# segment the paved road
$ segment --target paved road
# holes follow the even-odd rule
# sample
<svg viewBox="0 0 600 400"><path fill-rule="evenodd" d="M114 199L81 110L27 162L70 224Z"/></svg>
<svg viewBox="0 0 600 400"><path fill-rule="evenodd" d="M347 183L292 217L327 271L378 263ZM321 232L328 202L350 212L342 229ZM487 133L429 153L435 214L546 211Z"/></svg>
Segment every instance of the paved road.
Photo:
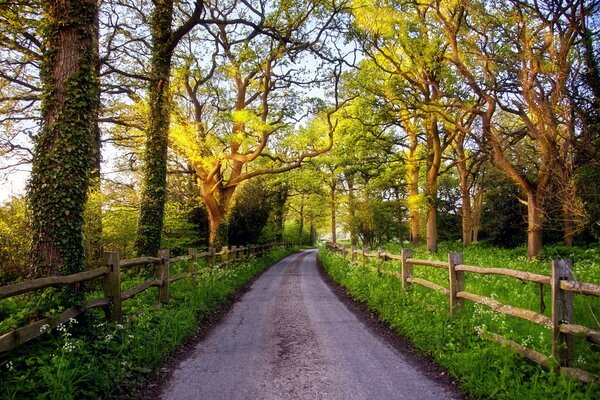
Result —
<svg viewBox="0 0 600 400"><path fill-rule="evenodd" d="M279 262L259 278L225 318L191 353L175 370L163 390L162 399L184 400L217 399L341 399L451 399L452 393L409 365L407 360L393 348L371 333L328 288L320 276L316 264L316 250L294 254Z"/></svg>

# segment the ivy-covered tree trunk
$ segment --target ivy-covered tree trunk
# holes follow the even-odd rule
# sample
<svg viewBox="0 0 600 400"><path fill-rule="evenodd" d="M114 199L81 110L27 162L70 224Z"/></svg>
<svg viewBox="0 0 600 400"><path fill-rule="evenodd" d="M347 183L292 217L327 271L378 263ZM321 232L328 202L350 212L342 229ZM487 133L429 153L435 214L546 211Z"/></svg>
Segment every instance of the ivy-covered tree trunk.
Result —
<svg viewBox="0 0 600 400"><path fill-rule="evenodd" d="M44 50L41 72L41 79L43 87L42 112L42 128L40 134L36 137L31 176L28 188L33 227L32 260L34 274L39 276L76 273L84 270L85 252L83 238L84 212L89 184L90 163L94 153L94 143L97 126L98 100L98 80L96 67L98 62L97 40L98 3L94 0L43 0L42 4L45 25L44 38Z"/></svg>
<svg viewBox="0 0 600 400"><path fill-rule="evenodd" d="M170 121L170 95L169 82L171 70L172 49L171 44L173 9L173 0L154 0L154 8L151 18L152 51L151 68L151 81L149 87L149 100L150 112L144 157L144 171L142 187L139 222L136 243L136 250L138 255L155 256L160 248L161 236L164 218L164 209L166 198L167 155L168 145L168 132Z"/></svg>

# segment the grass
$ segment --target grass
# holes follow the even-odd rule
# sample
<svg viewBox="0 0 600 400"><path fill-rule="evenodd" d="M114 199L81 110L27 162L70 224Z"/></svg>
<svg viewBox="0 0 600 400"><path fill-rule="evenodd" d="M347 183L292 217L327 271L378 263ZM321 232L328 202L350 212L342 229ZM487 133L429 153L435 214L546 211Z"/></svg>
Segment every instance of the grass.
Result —
<svg viewBox="0 0 600 400"><path fill-rule="evenodd" d="M96 399L117 398L131 389L145 384L145 380L149 373L160 366L165 356L179 347L189 336L194 334L202 321L215 312L239 289L255 276L280 259L295 249L276 249L264 258L251 259L230 269L210 269L198 264L200 273L197 286L184 279L170 286L172 301L160 308L156 307L157 295L155 287L123 303L123 310L126 318L123 324L105 323L102 311L92 310L79 320L73 320L29 343L6 353L0 354L0 399ZM173 265L174 272L185 267ZM124 287L135 284L129 281Z"/></svg>
<svg viewBox="0 0 600 400"><path fill-rule="evenodd" d="M475 398L515 399L519 398L578 399L598 398L600 391L598 386L582 384L555 374L529 362L505 348L478 335L477 331L488 331L503 335L525 346L549 354L550 336L547 328L516 318L495 313L483 305L466 302L464 312L454 318L448 315L448 298L416 284L410 291L403 291L398 280L384 275L380 276L360 266L360 262L352 263L322 249L319 256L328 273L357 299L366 303L385 321L401 335L410 339L416 348L447 368L461 384L463 389ZM546 258L537 262L526 261L520 250L502 250L490 247L474 247L466 250L455 244L441 244L439 253L429 254L422 248L415 248L415 258L424 259L447 260L447 252L464 251L465 263L489 267L503 267L530 271L549 275L549 262ZM475 293L495 298L508 304L539 311L539 286L504 277L469 274L466 278L466 290ZM598 252L594 249L570 249L575 260L575 273L578 280L600 283ZM578 338L576 342L576 367L596 373L600 373L600 348ZM576 322L596 329L600 327L596 318L600 315L600 303L584 296L575 296L575 314ZM447 287L447 270L415 266L415 275ZM380 268L400 271L400 263L386 262ZM548 257L565 254L563 249L548 248ZM544 294L546 304L550 305L549 292L547 288ZM399 248L390 247L388 251L399 252Z"/></svg>

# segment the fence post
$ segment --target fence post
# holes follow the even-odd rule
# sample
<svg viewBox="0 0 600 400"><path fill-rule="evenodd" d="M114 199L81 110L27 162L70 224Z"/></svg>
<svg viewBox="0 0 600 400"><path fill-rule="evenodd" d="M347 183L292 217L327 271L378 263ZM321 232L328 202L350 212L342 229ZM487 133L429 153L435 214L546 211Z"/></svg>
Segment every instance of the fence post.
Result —
<svg viewBox="0 0 600 400"><path fill-rule="evenodd" d="M211 269L214 268L216 261L215 248L213 247L209 247L208 249L209 255L208 260L208 264Z"/></svg>
<svg viewBox="0 0 600 400"><path fill-rule="evenodd" d="M354 261L355 261L356 257L356 249L357 251L356 245L352 245L354 246L351 246L351 260Z"/></svg>
<svg viewBox="0 0 600 400"><path fill-rule="evenodd" d="M457 297L458 292L464 291L464 271L456 271L456 265L464 264L463 253L448 253L449 273L449 281L450 291L449 312L451 316L463 306L463 300Z"/></svg>
<svg viewBox="0 0 600 400"><path fill-rule="evenodd" d="M346 245L342 245L342 255L344 260L346 260L347 255L346 250Z"/></svg>
<svg viewBox="0 0 600 400"><path fill-rule="evenodd" d="M221 255L221 262L223 263L227 262L228 256L228 248L227 246L223 246L222 248Z"/></svg>
<svg viewBox="0 0 600 400"><path fill-rule="evenodd" d="M188 273L190 274L189 281L194 284L196 284L196 280L194 276L193 275L196 271L196 262L198 257L197 256L197 249L195 248L188 248L189 261L188 262Z"/></svg>
<svg viewBox="0 0 600 400"><path fill-rule="evenodd" d="M231 251L232 255L231 259L234 263L237 260L238 256L238 251L237 246L231 246Z"/></svg>
<svg viewBox="0 0 600 400"><path fill-rule="evenodd" d="M120 257L118 252L104 252L105 265L108 267L108 272L104 279L104 296L110 299L110 304L105 307L105 311L106 319L112 322L122 322L122 316L121 294L120 273Z"/></svg>
<svg viewBox="0 0 600 400"><path fill-rule="evenodd" d="M366 252L367 254L367 249L364 245L362 248L362 252L363 262L367 263L367 259Z"/></svg>
<svg viewBox="0 0 600 400"><path fill-rule="evenodd" d="M552 355L561 367L570 367L573 361L574 347L573 336L560 332L560 323L571 323L573 320L573 312L572 293L561 289L560 285L560 281L565 280L573 280L572 268L573 264L571 260L564 260L553 260L551 265L552 269L551 289L552 307L552 342L551 351Z"/></svg>
<svg viewBox="0 0 600 400"><path fill-rule="evenodd" d="M158 267L158 274L161 284L158 289L158 299L159 303L167 303L169 300L169 249L163 249L158 251L158 257L161 261Z"/></svg>
<svg viewBox="0 0 600 400"><path fill-rule="evenodd" d="M407 262L407 259L413 258L413 251L409 249L402 249L402 288L407 289L411 283L407 280L412 277L413 273L413 266Z"/></svg>
<svg viewBox="0 0 600 400"><path fill-rule="evenodd" d="M381 266L382 264L385 260L386 259L384 249L380 247L379 249L378 247L378 253L377 258L378 256L377 270L378 274L381 274Z"/></svg>

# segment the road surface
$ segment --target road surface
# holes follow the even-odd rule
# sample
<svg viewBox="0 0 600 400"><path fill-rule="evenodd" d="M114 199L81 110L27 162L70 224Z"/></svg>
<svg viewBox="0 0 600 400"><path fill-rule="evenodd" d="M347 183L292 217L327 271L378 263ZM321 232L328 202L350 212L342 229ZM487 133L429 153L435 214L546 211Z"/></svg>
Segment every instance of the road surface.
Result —
<svg viewBox="0 0 600 400"><path fill-rule="evenodd" d="M432 380L409 364L409 360L367 328L332 292L322 279L316 266L316 250L310 250L294 254L277 263L256 280L249 291L237 302L219 325L189 353L189 357L181 362L163 387L161 398L165 400L252 399L344 399L449 399L458 397L455 391Z"/></svg>

